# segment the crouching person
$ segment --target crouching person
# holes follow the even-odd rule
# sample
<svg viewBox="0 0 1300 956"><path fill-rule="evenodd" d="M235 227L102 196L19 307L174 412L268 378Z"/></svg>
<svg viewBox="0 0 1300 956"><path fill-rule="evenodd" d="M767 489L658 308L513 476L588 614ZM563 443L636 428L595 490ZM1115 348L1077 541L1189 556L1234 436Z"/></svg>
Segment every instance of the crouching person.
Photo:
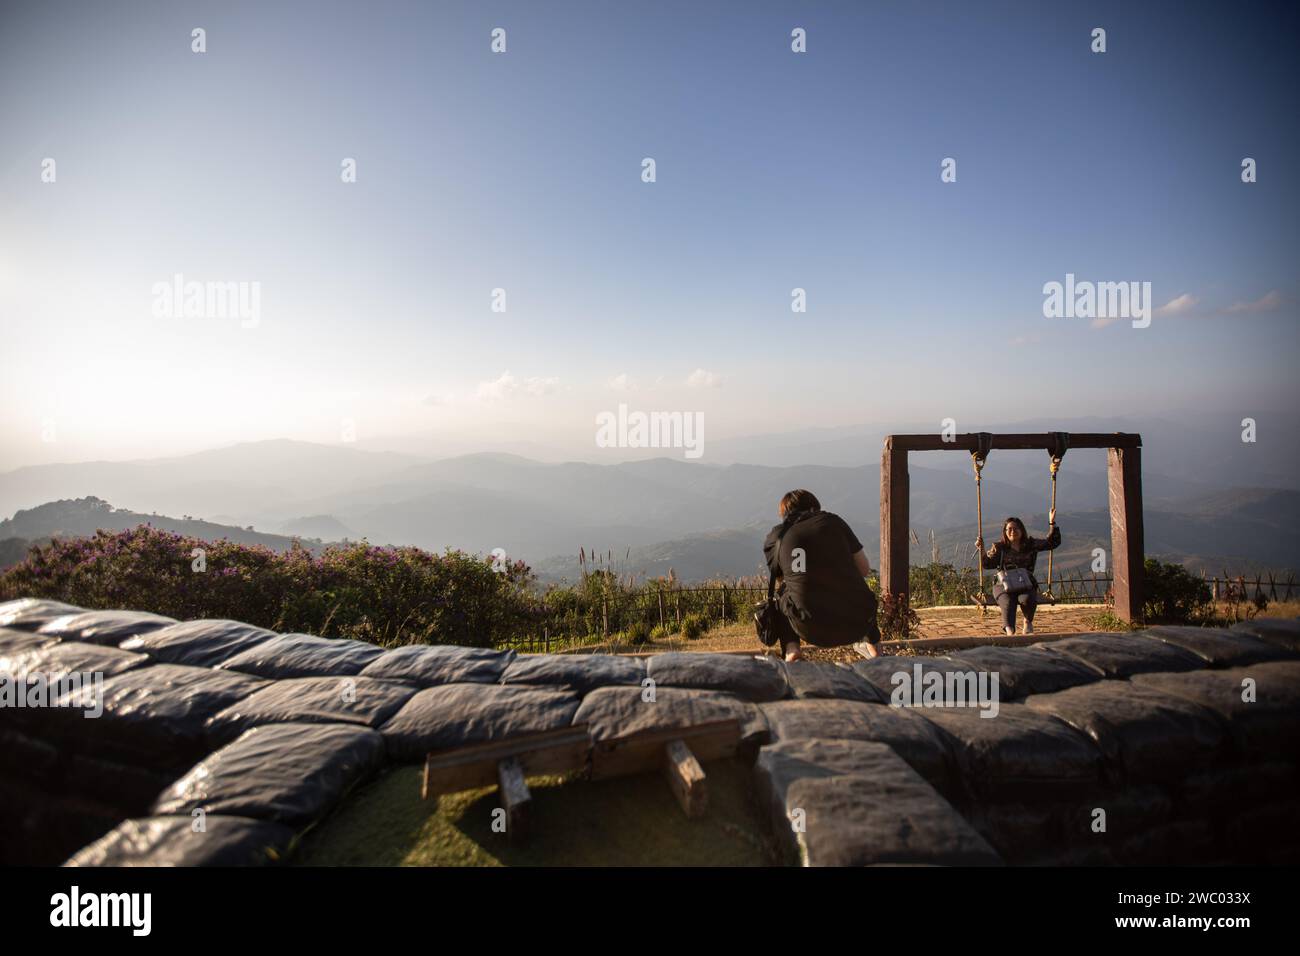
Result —
<svg viewBox="0 0 1300 956"><path fill-rule="evenodd" d="M818 499L808 490L794 490L783 496L778 506L782 522L770 531L763 545L767 568L780 579L777 606L790 625L782 645L786 661L801 660L801 641L823 648L853 644L867 658L878 655L877 599L865 581L871 569L860 541L841 517L822 510Z"/></svg>

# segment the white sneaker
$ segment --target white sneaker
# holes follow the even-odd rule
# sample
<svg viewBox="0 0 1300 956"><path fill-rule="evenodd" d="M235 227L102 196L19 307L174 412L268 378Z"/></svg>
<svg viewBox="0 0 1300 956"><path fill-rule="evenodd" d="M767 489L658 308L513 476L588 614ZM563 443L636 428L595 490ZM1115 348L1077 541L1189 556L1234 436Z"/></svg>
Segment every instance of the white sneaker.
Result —
<svg viewBox="0 0 1300 956"><path fill-rule="evenodd" d="M1004 626L1004 634L1007 636L1014 636L1015 632L1012 627Z"/></svg>
<svg viewBox="0 0 1300 956"><path fill-rule="evenodd" d="M863 640L852 645L854 650L862 657L866 659L873 659L880 656L875 646Z"/></svg>

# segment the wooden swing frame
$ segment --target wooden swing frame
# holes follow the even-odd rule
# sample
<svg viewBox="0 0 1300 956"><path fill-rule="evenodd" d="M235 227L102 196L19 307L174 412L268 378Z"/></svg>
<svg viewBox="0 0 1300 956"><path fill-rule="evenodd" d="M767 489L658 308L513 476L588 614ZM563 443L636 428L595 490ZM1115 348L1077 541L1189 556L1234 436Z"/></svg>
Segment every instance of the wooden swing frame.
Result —
<svg viewBox="0 0 1300 956"><path fill-rule="evenodd" d="M882 592L910 599L909 570L909 497L908 454L915 451L961 451L971 454L984 450L1054 450L1059 432L1042 433L962 433L945 440L940 434L889 435L885 438L881 464L880 527L880 576ZM1144 589L1144 550L1141 479L1141 436L1135 433L1069 433L1069 448L1107 448L1111 545L1111 563L1115 614L1127 623L1141 623Z"/></svg>

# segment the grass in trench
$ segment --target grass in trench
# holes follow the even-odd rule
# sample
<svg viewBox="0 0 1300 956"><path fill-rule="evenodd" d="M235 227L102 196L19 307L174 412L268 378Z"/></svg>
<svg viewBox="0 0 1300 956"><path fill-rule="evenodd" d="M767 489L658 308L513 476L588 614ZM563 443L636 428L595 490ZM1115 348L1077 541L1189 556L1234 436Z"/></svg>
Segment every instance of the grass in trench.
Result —
<svg viewBox="0 0 1300 956"><path fill-rule="evenodd" d="M694 821L685 817L661 774L647 774L593 782L575 777L537 777L528 779L533 801L531 831L528 840L516 844L492 830L493 810L498 806L495 788L476 789L427 801L420 800L421 767L398 767L352 794L333 815L305 836L290 861L295 865L392 866L747 866L778 863L750 792L751 771L735 759L705 764L710 805L705 816Z"/></svg>

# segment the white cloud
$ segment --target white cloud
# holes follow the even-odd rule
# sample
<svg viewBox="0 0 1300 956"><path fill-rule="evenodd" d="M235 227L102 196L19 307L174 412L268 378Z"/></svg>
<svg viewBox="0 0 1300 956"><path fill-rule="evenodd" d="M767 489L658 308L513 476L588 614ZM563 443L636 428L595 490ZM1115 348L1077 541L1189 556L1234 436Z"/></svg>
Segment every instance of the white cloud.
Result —
<svg viewBox="0 0 1300 956"><path fill-rule="evenodd" d="M1269 311L1278 308L1281 303L1281 296L1277 290L1273 290L1254 302L1237 302L1223 310L1228 313L1255 312Z"/></svg>
<svg viewBox="0 0 1300 956"><path fill-rule="evenodd" d="M624 372L609 379L607 383L608 387L617 391L630 391L635 388L635 384L628 374Z"/></svg>
<svg viewBox="0 0 1300 956"><path fill-rule="evenodd" d="M1189 293L1184 293L1156 309L1154 313L1157 316L1174 316L1187 313L1199 303L1199 299Z"/></svg>
<svg viewBox="0 0 1300 956"><path fill-rule="evenodd" d="M519 395L524 395L536 397L552 393L559 387L559 379L554 377L531 377L519 379L506 370L494 381L479 383L477 390L477 397L482 400L491 401L507 400Z"/></svg>
<svg viewBox="0 0 1300 956"><path fill-rule="evenodd" d="M714 373L701 368L697 368L688 377L685 384L690 387L695 388L706 388L719 387L721 384L721 378Z"/></svg>

